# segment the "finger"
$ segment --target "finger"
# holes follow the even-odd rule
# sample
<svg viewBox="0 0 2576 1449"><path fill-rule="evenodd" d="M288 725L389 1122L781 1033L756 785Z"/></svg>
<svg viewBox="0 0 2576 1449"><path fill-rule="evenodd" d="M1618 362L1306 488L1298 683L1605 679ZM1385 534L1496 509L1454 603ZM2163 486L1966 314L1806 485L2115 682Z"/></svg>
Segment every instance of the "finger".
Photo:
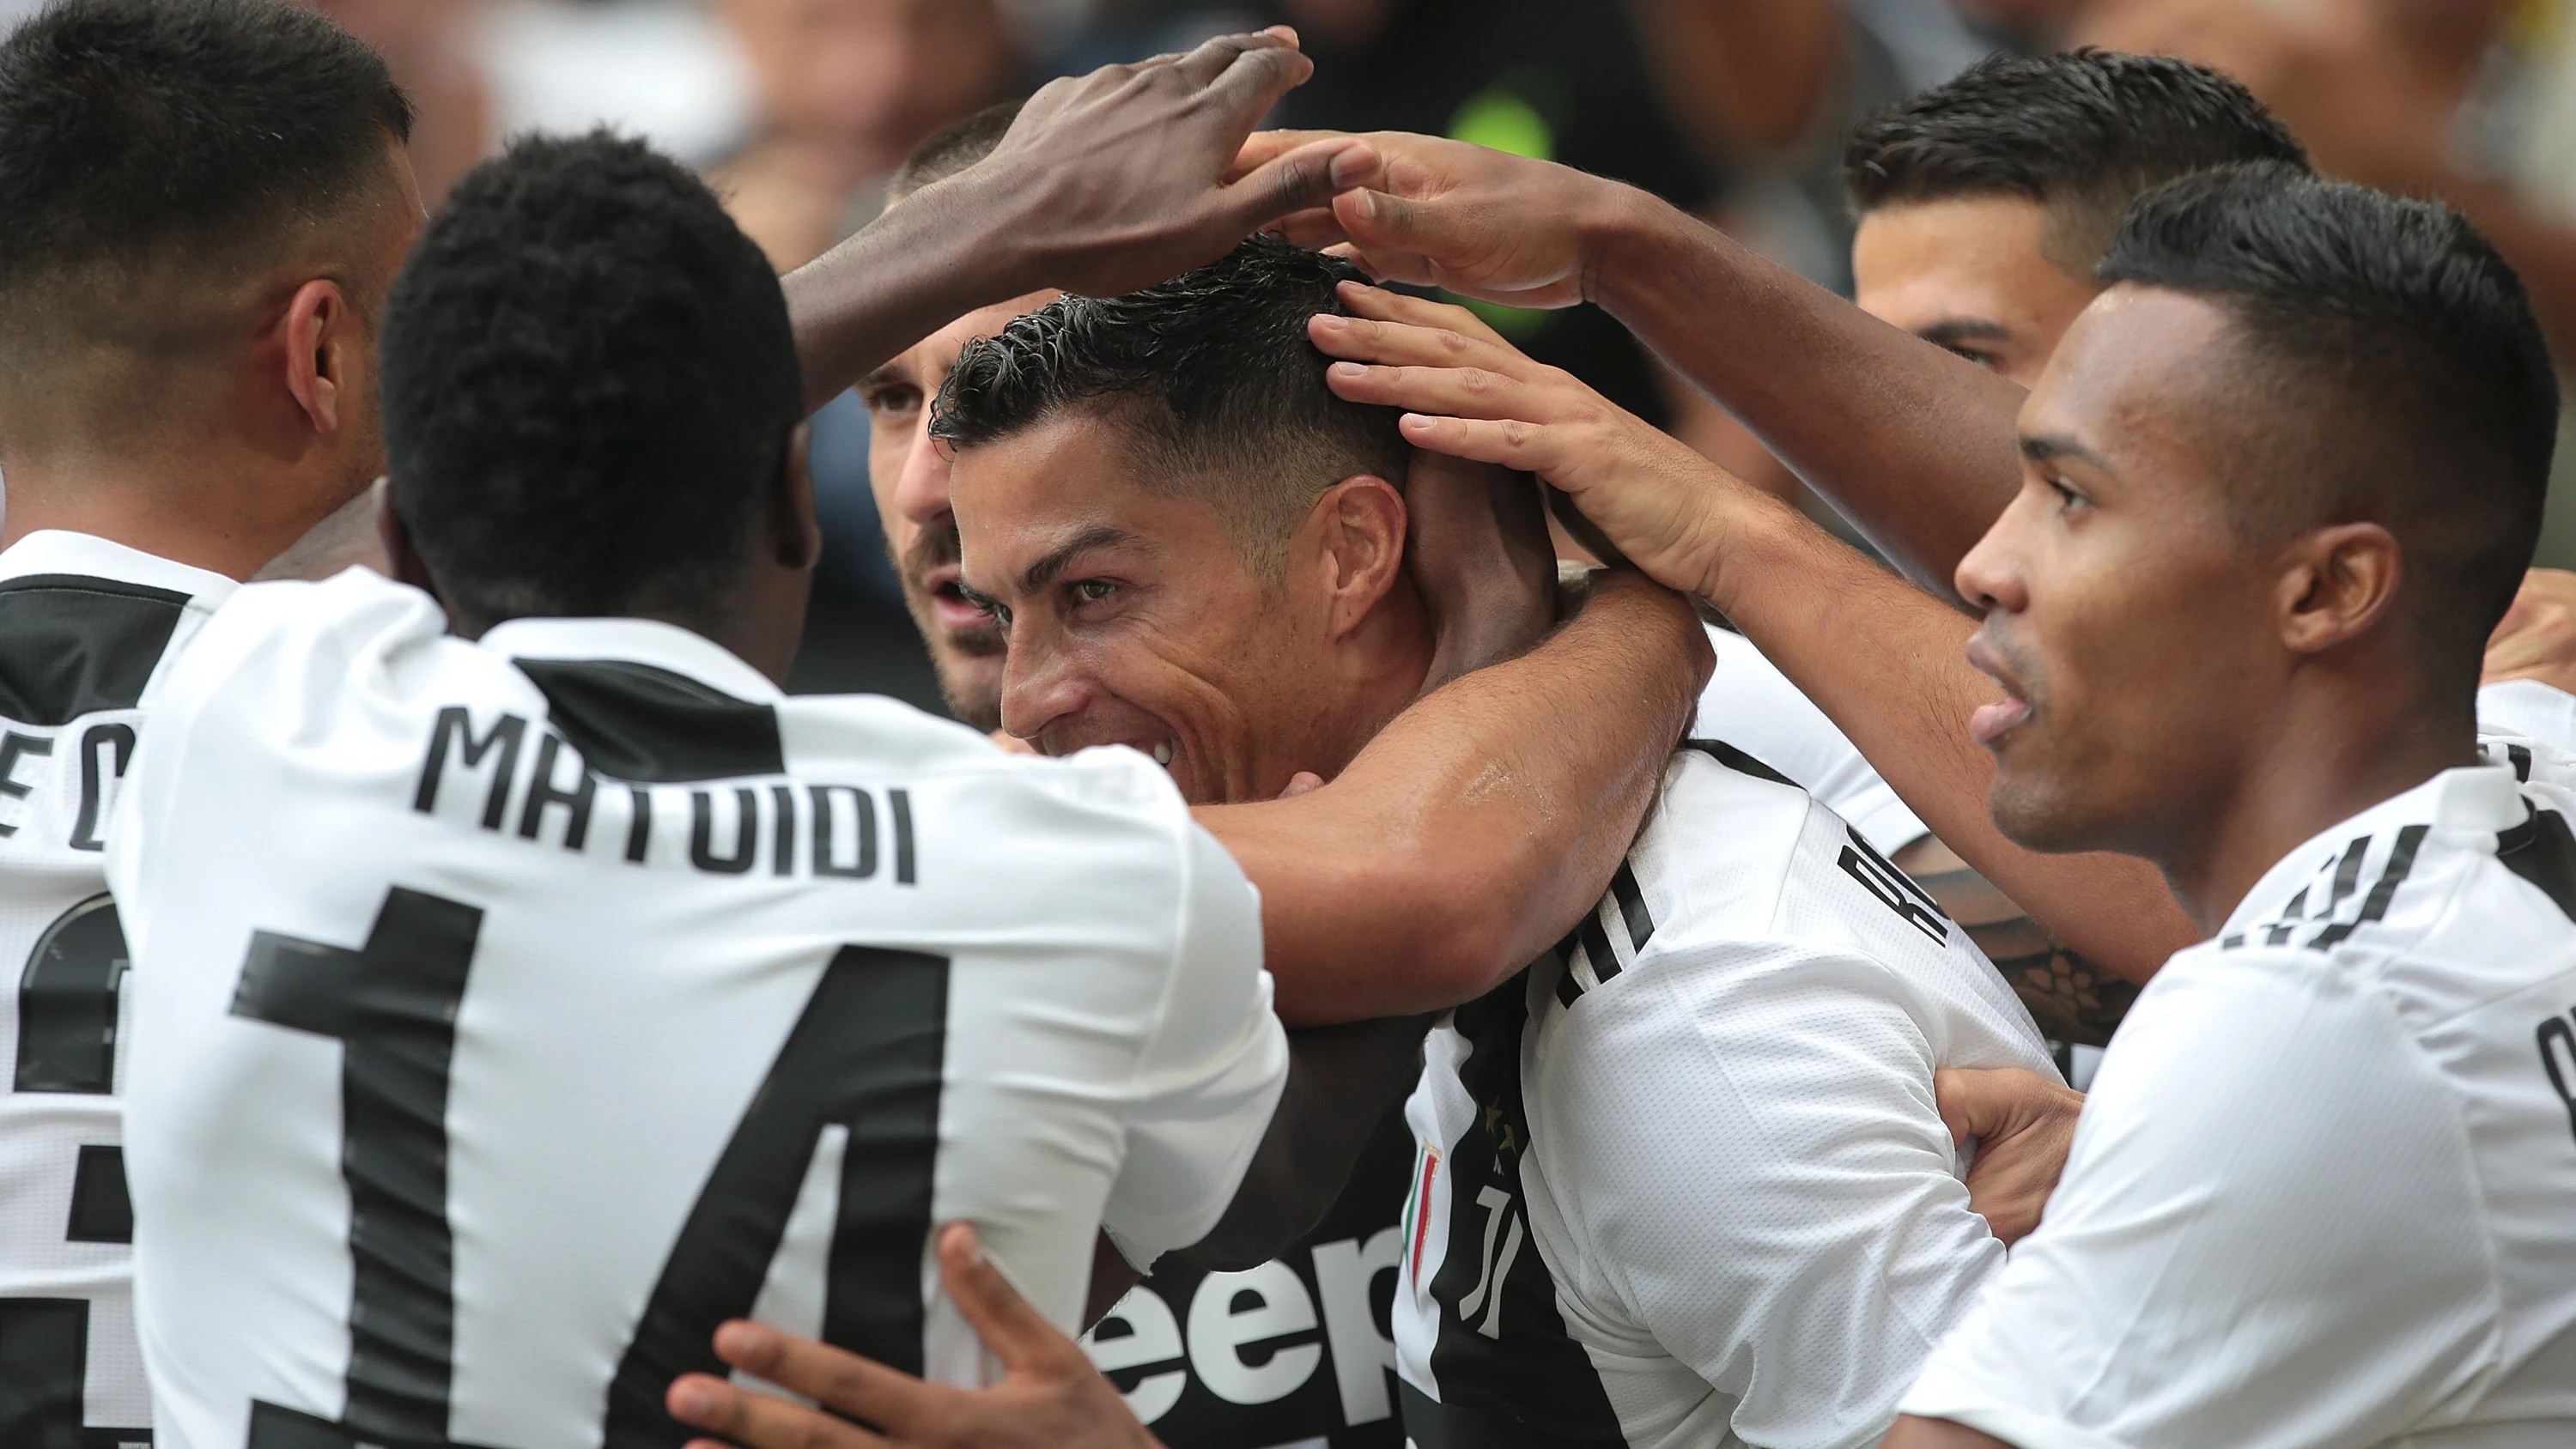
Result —
<svg viewBox="0 0 2576 1449"><path fill-rule="evenodd" d="M1543 476L1554 474L1562 460L1562 444L1551 429L1516 420L1487 420L1408 413L1398 421L1402 435L1413 446L1473 461L1491 463Z"/></svg>
<svg viewBox="0 0 2576 1449"><path fill-rule="evenodd" d="M1535 369L1526 357L1490 335L1472 336L1444 327L1320 313L1309 319L1309 338L1319 350L1342 361L1382 367L1473 368L1499 376L1536 384Z"/></svg>
<svg viewBox="0 0 2576 1449"><path fill-rule="evenodd" d="M1245 174L1282 155L1318 141L1350 138L1354 133L1328 130L1272 129L1252 132L1239 149L1236 160L1226 179Z"/></svg>
<svg viewBox="0 0 2576 1449"><path fill-rule="evenodd" d="M1292 213L1274 220L1268 228L1295 245L1314 250L1331 248L1345 242L1338 223L1329 207L1315 207Z"/></svg>
<svg viewBox="0 0 2576 1449"><path fill-rule="evenodd" d="M865 1419L899 1433L929 1410L943 1391L914 1377L829 1345L793 1337L738 1319L720 1326L713 1341L718 1357L731 1366L802 1395L840 1413Z"/></svg>
<svg viewBox="0 0 2576 1449"><path fill-rule="evenodd" d="M989 1348L999 1357L1008 1370L1057 1356L1067 1349L1079 1354L1079 1346L1027 1302L982 1249L972 1226L957 1222L943 1229L937 1242L943 1278L949 1294Z"/></svg>
<svg viewBox="0 0 2576 1449"><path fill-rule="evenodd" d="M1202 46L1178 64L1179 71L1199 85L1202 98L1240 121L1240 129L1231 137L1231 149L1238 150L1258 122L1286 94L1312 76L1315 64L1289 41L1270 33L1253 36L1223 37Z"/></svg>
<svg viewBox="0 0 2576 1449"><path fill-rule="evenodd" d="M765 1394L754 1393L707 1374L690 1374L675 1381L666 1395L666 1408L679 1422L720 1435L750 1449L884 1449L889 1442L870 1431Z"/></svg>
<svg viewBox="0 0 2576 1449"><path fill-rule="evenodd" d="M1321 788L1324 782L1320 776L1312 772L1298 771L1277 798L1283 800L1297 797Z"/></svg>
<svg viewBox="0 0 2576 1449"><path fill-rule="evenodd" d="M1343 302L1357 316L1424 327L1443 328L1506 350L1517 352L1508 341L1468 307L1426 299L1358 283L1342 283L1337 290Z"/></svg>
<svg viewBox="0 0 2576 1449"><path fill-rule="evenodd" d="M1350 139L1323 140L1278 158L1219 191L1218 215L1229 234L1247 234L1288 215L1325 207L1346 185L1340 178L1350 157L1367 153L1365 143Z"/></svg>
<svg viewBox="0 0 2576 1449"><path fill-rule="evenodd" d="M1557 412L1544 390L1490 370L1474 367L1376 366L1342 360L1327 367L1327 384L1336 395L1352 402L1469 419L1544 424L1559 421Z"/></svg>

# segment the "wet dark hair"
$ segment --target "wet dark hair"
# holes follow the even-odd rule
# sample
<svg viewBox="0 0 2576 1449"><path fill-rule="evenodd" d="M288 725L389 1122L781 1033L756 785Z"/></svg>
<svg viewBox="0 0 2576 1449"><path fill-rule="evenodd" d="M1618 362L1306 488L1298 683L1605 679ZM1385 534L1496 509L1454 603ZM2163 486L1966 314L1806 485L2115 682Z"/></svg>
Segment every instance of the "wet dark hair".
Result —
<svg viewBox="0 0 2576 1449"><path fill-rule="evenodd" d="M2545 502L2561 404L2551 353L2519 277L2465 218L2439 203L2403 199L2281 166L2231 167L2182 179L2139 199L2099 267L2099 279L2208 298L2234 321L2238 354L2211 389L2232 399L2247 446L2229 500L2242 536L2259 545L2323 523L2368 520L2388 526L2403 543L2415 613L2449 675L2474 686L2484 642L2505 612L2533 557Z"/></svg>
<svg viewBox="0 0 2576 1449"><path fill-rule="evenodd" d="M408 139L413 110L377 52L310 10L272 0L58 0L0 40L0 345L30 364L75 326L89 332L133 290L132 277L156 268L195 268L228 282L249 250L374 195L389 176L387 145Z"/></svg>
<svg viewBox="0 0 2576 1449"><path fill-rule="evenodd" d="M2242 85L2221 73L2179 59L2085 49L2040 57L1991 57L1944 84L1888 107L1857 127L1848 138L1842 170L1855 210L1978 196L2019 196L2049 209L2051 259L2079 278L2091 269L2131 201L2156 185L2217 166L2269 161L2307 170L2308 154L2290 131Z"/></svg>
<svg viewBox="0 0 2576 1449"><path fill-rule="evenodd" d="M1342 313L1336 283L1365 278L1349 263L1264 235L1249 239L1220 260L1168 282L1114 299L1066 297L967 347L940 391L930 433L961 450L991 443L1076 409L1090 410L1132 435L1146 486L1207 497L1257 566L1275 567L1286 539L1326 490L1351 475L1373 474L1400 488L1411 453L1397 429L1398 410L1347 402L1328 390L1325 358L1307 338L1308 319L1321 312Z"/></svg>
<svg viewBox="0 0 2576 1449"><path fill-rule="evenodd" d="M526 137L465 176L422 237L391 292L383 332L383 407L393 502L452 611L471 629L522 615L711 615L739 579L802 413L800 370L781 289L767 262L697 175L641 143L601 131L575 138Z"/></svg>

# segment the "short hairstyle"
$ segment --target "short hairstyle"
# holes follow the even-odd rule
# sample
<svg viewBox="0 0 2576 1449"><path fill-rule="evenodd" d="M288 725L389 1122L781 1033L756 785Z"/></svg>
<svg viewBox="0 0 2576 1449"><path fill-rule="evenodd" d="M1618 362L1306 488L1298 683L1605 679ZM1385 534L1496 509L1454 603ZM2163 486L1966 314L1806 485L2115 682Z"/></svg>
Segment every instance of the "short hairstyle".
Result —
<svg viewBox="0 0 2576 1449"><path fill-rule="evenodd" d="M917 145L896 169L886 185L889 202L898 201L930 185L956 175L992 154L1021 112L1025 100L1015 99L996 103L945 126Z"/></svg>
<svg viewBox="0 0 2576 1449"><path fill-rule="evenodd" d="M2221 363L2213 386L2239 399L2239 430L2250 446L2229 483L2231 513L2244 540L2261 545L2323 523L2368 520L2388 526L2403 542L2415 611L2451 682L2475 683L2484 641L2505 612L2533 556L2545 503L2561 402L2550 351L2519 277L2467 220L2440 203L2403 199L2281 166L2231 167L2179 180L2142 197L2126 218L2097 273L2105 284L2133 284L2209 299L2234 322L2239 357Z"/></svg>
<svg viewBox="0 0 2576 1449"><path fill-rule="evenodd" d="M1983 196L2023 197L2052 213L2047 245L2052 261L2078 278L2088 274L2132 200L2158 184L2213 167L2262 161L2308 169L2305 147L2243 85L2219 72L2173 57L2132 55L2089 49L2034 57L1991 56L1948 82L1886 108L1859 125L1848 138L1843 166L1846 188L1856 210Z"/></svg>
<svg viewBox="0 0 2576 1449"><path fill-rule="evenodd" d="M1325 384L1326 357L1308 340L1308 319L1319 313L1345 314L1335 285L1364 277L1347 262L1262 234L1243 242L1224 258L1165 283L1115 298L1066 297L967 347L939 393L930 434L960 449L987 444L1078 409L1091 409L1133 430L1147 487L1206 497L1257 570L1275 579L1288 537L1327 488L1364 472L1401 488L1411 452L1398 431L1399 410L1344 401Z"/></svg>
<svg viewBox="0 0 2576 1449"><path fill-rule="evenodd" d="M739 580L802 411L800 371L781 288L765 259L695 174L637 141L598 131L575 138L525 137L463 178L415 247L388 300L382 341L383 409L393 503L450 607L469 628L522 616L660 613L706 618Z"/></svg>
<svg viewBox="0 0 2576 1449"><path fill-rule="evenodd" d="M23 352L70 325L95 325L97 303L89 297L68 308L59 299L75 284L110 278L95 294L118 296L133 275L174 262L232 270L244 251L364 197L386 173L387 143L408 140L413 109L377 53L322 16L278 0L58 0L0 40L0 342Z"/></svg>

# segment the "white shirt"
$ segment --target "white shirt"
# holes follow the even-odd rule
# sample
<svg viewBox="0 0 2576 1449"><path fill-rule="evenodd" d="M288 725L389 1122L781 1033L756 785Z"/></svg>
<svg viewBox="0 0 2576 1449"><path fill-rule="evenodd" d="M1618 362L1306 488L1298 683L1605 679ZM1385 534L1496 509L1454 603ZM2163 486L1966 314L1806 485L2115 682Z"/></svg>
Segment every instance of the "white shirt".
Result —
<svg viewBox="0 0 2576 1449"><path fill-rule="evenodd" d="M1721 739L1786 776L1853 825L1884 854L1895 854L1929 833L1925 826L1839 728L1744 636L1713 627L1707 631L1716 656L1715 670L1699 702L1693 736Z"/></svg>
<svg viewBox="0 0 2576 1449"><path fill-rule="evenodd" d="M2452 769L2321 834L2273 866L2212 941L2178 953L2140 996L2104 1062L2046 1217L1905 1398L1905 1413L1955 1420L2029 1449L2135 1449L2179 1445L2532 1449L2576 1443L2576 929L2576 846L2563 760L2519 786L2508 768Z"/></svg>
<svg viewBox="0 0 2576 1449"><path fill-rule="evenodd" d="M2563 751L2576 751L2576 697L2545 683L2532 680L2517 680L2482 686L2477 695L2477 713L2481 735L2530 738L2544 741Z"/></svg>
<svg viewBox="0 0 2576 1449"><path fill-rule="evenodd" d="M102 870L105 825L144 723L148 698L173 657L235 586L231 580L87 535L39 530L0 554L0 982L0 1061L10 1072L0 1083L0 1345L6 1345L10 1382L0 1398L0 1444L45 1443L49 1433L117 1445L142 1442L153 1420L132 1320L128 1207L116 1089L131 1070L123 990L128 955Z"/></svg>
<svg viewBox="0 0 2576 1449"><path fill-rule="evenodd" d="M1597 915L1501 993L1457 1010L1427 1046L1425 1075L1408 1108L1421 1148L1396 1309L1409 1432L1423 1445L1874 1445L1924 1357L2004 1260L2004 1248L1968 1204L1964 1168L1933 1098L1936 1068L2012 1066L2054 1077L2045 1043L2011 990L1959 929L1841 818L1747 760L1691 749L1677 755L1658 806Z"/></svg>
<svg viewBox="0 0 2576 1449"><path fill-rule="evenodd" d="M974 733L881 698L791 698L704 637L644 620L519 620L464 642L422 593L353 570L328 583L249 586L208 625L165 685L109 850L139 984L128 1140L137 1222L137 1305L163 1449L239 1449L255 1422L360 1438L569 1449L671 1430L658 1405L675 1372L718 1368L707 1341L720 1320L745 1313L961 1384L985 1372L971 1331L939 1292L930 1227L965 1218L1046 1316L1073 1326L1099 1226L1142 1259L1200 1238L1230 1202L1286 1071L1249 885L1150 760L1120 749L1055 761L1004 755Z"/></svg>

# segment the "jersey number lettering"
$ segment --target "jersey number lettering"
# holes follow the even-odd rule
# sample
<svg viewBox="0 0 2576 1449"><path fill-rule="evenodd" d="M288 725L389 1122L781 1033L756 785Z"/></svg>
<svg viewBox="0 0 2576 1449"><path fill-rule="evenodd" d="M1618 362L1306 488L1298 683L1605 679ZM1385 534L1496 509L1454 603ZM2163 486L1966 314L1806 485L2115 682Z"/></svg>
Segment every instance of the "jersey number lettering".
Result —
<svg viewBox="0 0 2576 1449"><path fill-rule="evenodd" d="M11 1087L18 1093L102 1095L112 1092L120 985L127 970L127 948L113 901L103 892L74 905L41 933L21 972L18 988L18 1033ZM91 1304L80 1298L14 1298L0 1302L0 1436L0 1444L62 1449L150 1442L148 1429L85 1429L84 1397ZM119 1146L82 1143L75 1158L65 1241L130 1244L132 1221Z"/></svg>
<svg viewBox="0 0 2576 1449"><path fill-rule="evenodd" d="M691 1369L723 1373L710 1344L716 1325L751 1311L824 1126L848 1129L835 1236L830 1250L824 1337L901 1367L920 1367L922 1255L929 1233L949 963L919 954L846 946L836 954L707 1180L673 1247L605 1399L606 1449L672 1449L690 1436L660 1408L670 1379ZM354 949L268 932L255 933L232 1008L233 1014L342 1041L343 1174L351 1202L352 1299L345 1413L337 1423L275 1405L255 1405L250 1449L332 1449L385 1440L420 1445L446 1442L453 1375L453 1239L447 1219L447 1101L456 1027L483 916L479 909L397 886L390 891L363 945Z"/></svg>
<svg viewBox="0 0 2576 1449"><path fill-rule="evenodd" d="M1838 866L1890 910L1938 944L1948 944L1951 922L1929 895L1908 876L1883 857L1854 831L1848 833L1848 842L1839 855Z"/></svg>

